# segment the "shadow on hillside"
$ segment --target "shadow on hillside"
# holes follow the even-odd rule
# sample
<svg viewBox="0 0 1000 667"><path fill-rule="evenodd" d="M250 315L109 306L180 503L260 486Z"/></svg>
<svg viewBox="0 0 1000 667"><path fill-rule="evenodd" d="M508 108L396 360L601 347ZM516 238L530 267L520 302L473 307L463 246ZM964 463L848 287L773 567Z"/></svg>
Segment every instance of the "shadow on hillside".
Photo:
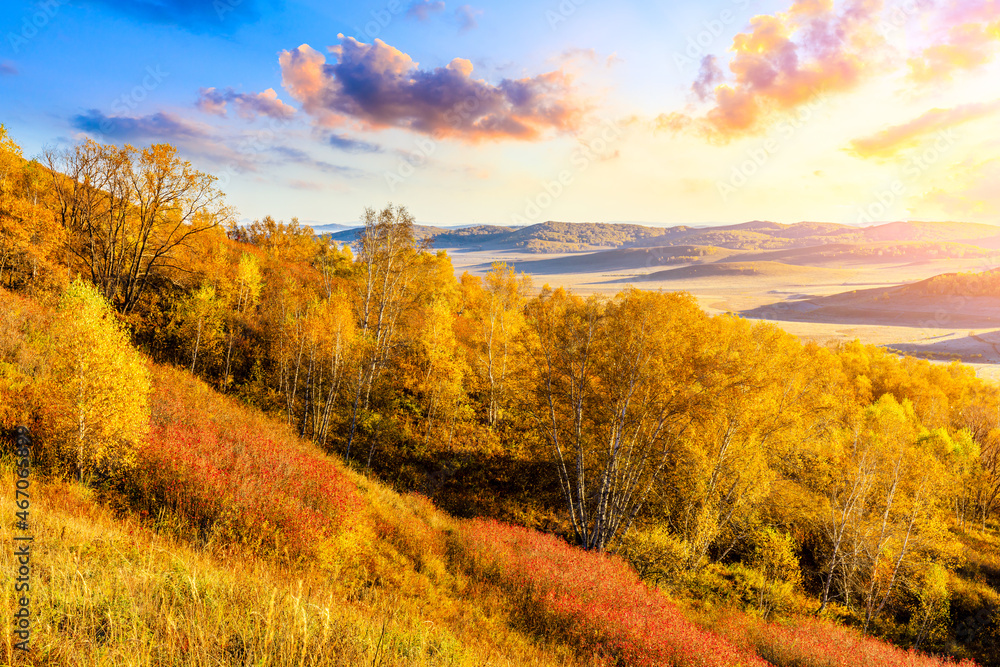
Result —
<svg viewBox="0 0 1000 667"><path fill-rule="evenodd" d="M750 319L856 325L898 326L935 329L991 329L1000 327L1000 312L972 307L955 307L942 303L926 302L909 304L905 307L885 301L869 300L860 300L856 303L846 303L840 294L833 297L813 298L806 300L781 302L743 311L739 315Z"/></svg>
<svg viewBox="0 0 1000 667"><path fill-rule="evenodd" d="M956 360L968 363L984 363L995 364L1000 363L1000 336L995 332L983 335L973 334L960 338L953 338L930 343L899 343L882 346L887 349L908 355L926 359L952 361Z"/></svg>

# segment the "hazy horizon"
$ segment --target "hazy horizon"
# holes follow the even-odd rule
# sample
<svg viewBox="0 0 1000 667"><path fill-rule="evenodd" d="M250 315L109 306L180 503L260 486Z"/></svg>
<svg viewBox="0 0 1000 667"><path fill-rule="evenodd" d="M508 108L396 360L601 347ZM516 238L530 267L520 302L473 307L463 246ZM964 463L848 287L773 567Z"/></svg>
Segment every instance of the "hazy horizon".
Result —
<svg viewBox="0 0 1000 667"><path fill-rule="evenodd" d="M355 220L366 206L406 205L415 217L445 226L472 224L520 225L552 220L646 220L658 225L814 220L863 225L912 218L995 223L1000 212L1000 140L995 117L1000 110L999 11L995 2L876 3L839 0L714 0L710 2L593 4L580 1L453 4L423 0L340 3L221 0L214 2L55 1L33 4L6 3L0 10L0 118L28 157L87 138L118 144L172 143L198 169L216 175L241 218Z"/></svg>

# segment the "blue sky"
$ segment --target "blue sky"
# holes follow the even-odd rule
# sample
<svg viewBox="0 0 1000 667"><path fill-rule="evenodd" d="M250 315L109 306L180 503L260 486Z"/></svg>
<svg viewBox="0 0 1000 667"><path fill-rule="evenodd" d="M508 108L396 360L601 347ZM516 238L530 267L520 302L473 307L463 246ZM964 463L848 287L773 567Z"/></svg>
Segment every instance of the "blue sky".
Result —
<svg viewBox="0 0 1000 667"><path fill-rule="evenodd" d="M443 224L632 220L666 224L717 222L825 220L855 224L907 218L998 222L1000 163L998 48L1000 44L1000 3L995 0L823 0L603 3L590 0L458 4L439 0L327 3L278 0L163 0L139 2L69 0L4 4L0 9L0 121L29 156L86 138L137 145L169 141L198 168L217 175L241 216L340 222L356 220L365 206L406 204L419 221Z"/></svg>

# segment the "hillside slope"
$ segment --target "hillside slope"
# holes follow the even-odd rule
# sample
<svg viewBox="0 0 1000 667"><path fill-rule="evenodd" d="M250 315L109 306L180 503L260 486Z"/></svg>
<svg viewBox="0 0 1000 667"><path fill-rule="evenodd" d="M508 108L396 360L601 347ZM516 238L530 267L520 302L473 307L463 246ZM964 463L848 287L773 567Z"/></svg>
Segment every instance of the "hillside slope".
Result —
<svg viewBox="0 0 1000 667"><path fill-rule="evenodd" d="M973 328L1000 327L1000 271L993 270L980 273L944 274L908 284L849 291L827 296L785 301L748 310L741 314L753 318L815 322L856 323L942 328L967 327Z"/></svg>
<svg viewBox="0 0 1000 667"><path fill-rule="evenodd" d="M940 665L939 660L901 651L826 623L787 627L763 624L738 614L706 622L712 632L689 620L677 605L647 585L619 558L580 551L552 536L489 521L452 519L417 495L402 496L347 468L293 435L288 427L218 394L185 371L154 365L153 430L134 477L95 492L79 484L41 478L33 480L32 531L36 541L32 665L192 664L271 665L694 665L723 667L781 665ZM8 626L1 649L5 664L29 664L27 655L14 651ZM0 559L4 586L9 586L13 563L7 549ZM848 648L832 660L825 649L832 637ZM0 503L12 504L10 485L2 485ZM3 613L14 613L11 596L3 596ZM0 535L10 541L13 527L4 521ZM10 479L11 459L3 457L4 476Z"/></svg>
<svg viewBox="0 0 1000 667"><path fill-rule="evenodd" d="M490 522L453 520L418 495L401 496L337 463L294 436L283 426L216 394L184 371L155 366L154 434L140 457L140 467L133 479L97 494L77 484L36 481L33 531L40 549L35 565L46 581L34 599L34 664L172 664L291 664L597 665L624 659L630 664L669 664L766 665L752 654L692 624L664 597L646 588L621 560L578 551L553 537ZM4 659L9 664L23 664L11 649L9 628ZM1 564L6 578L13 569L6 549ZM12 505L10 489L4 486L0 499ZM9 524L3 525L3 538L11 539ZM5 612L14 608L5 596Z"/></svg>
<svg viewBox="0 0 1000 667"><path fill-rule="evenodd" d="M754 261L752 262L722 262L676 268L659 271L643 276L642 280L656 281L700 277L733 276L744 276L767 277L775 276L790 277L810 272L810 270L799 266L772 261Z"/></svg>

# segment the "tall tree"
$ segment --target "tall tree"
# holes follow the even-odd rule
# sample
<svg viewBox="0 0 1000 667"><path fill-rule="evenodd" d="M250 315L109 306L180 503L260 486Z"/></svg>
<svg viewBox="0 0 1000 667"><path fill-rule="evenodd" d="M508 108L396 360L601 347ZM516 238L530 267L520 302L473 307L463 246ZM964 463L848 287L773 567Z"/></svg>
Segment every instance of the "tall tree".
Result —
<svg viewBox="0 0 1000 667"><path fill-rule="evenodd" d="M245 252L240 254L231 287L227 296L228 307L225 314L227 346L225 363L220 382L223 389L228 388L232 382L232 361L234 344L238 330L245 329L248 325L248 315L257 305L260 299L263 278L260 269L259 263L254 255Z"/></svg>
<svg viewBox="0 0 1000 667"><path fill-rule="evenodd" d="M747 542L755 530L755 518L768 493L774 476L768 453L785 447L785 438L802 439L800 411L809 403L810 386L804 381L799 343L773 325L753 324L741 318L722 316L711 319L701 352L705 359L699 379L706 390L700 405L702 416L685 441L685 452L673 470L677 478L668 494L672 499L671 519L676 531L684 536L689 549L688 565L693 568L703 564L711 549L720 560Z"/></svg>
<svg viewBox="0 0 1000 667"><path fill-rule="evenodd" d="M200 357L202 361L202 366L206 366L205 358L211 359L221 338L224 316L224 306L217 297L216 289L210 283L204 283L179 302L176 315L176 325L190 349L190 371L195 374Z"/></svg>
<svg viewBox="0 0 1000 667"><path fill-rule="evenodd" d="M464 398L463 381L466 374L466 366L459 357L457 340L454 334L454 313L444 298L437 298L425 309L423 325L415 341L415 352L418 359L418 373L413 386L424 398L424 444L429 441L434 421L447 422L454 418L457 409Z"/></svg>
<svg viewBox="0 0 1000 667"><path fill-rule="evenodd" d="M417 250L414 234L414 220L405 207L396 207L390 204L380 211L367 207L362 217L364 231L356 244L358 273L357 288L358 335L361 339L361 355L356 371L346 454L348 459L357 428L359 409L368 409L372 389L387 364L394 349L401 316L409 303L412 289Z"/></svg>
<svg viewBox="0 0 1000 667"><path fill-rule="evenodd" d="M550 446L576 540L584 549L603 551L628 531L676 450L681 436L697 417L698 363L694 342L705 319L690 297L629 290L608 304L596 296L585 300L561 291L545 291L528 305L528 315L539 338L534 360L538 370L534 406L536 424Z"/></svg>
<svg viewBox="0 0 1000 667"><path fill-rule="evenodd" d="M482 281L470 276L463 276L466 308L465 317L473 322L469 345L472 355L472 365L486 409L486 422L491 427L495 426L509 400L510 378L519 365L516 352L521 331L524 326L524 305L531 288L531 278L523 274L519 276L504 262L495 262Z"/></svg>
<svg viewBox="0 0 1000 667"><path fill-rule="evenodd" d="M37 162L23 160L20 148L8 135L4 126L0 124L0 284L6 283L7 287L20 287L39 282L39 278L44 278L43 284L50 287L60 286L65 279L65 272L58 260L58 251L64 240L64 231L47 205L45 188L41 185L42 171Z"/></svg>
<svg viewBox="0 0 1000 667"><path fill-rule="evenodd" d="M175 250L186 243L191 236L216 227L232 216L224 204L223 193L215 187L216 178L193 169L189 163L178 158L176 149L168 144L158 144L140 150L129 145L118 147L89 141L62 152L49 151L46 157L52 176L52 187L57 199L57 214L71 235L69 246L105 299L125 315L131 312L150 285L164 278L166 269L184 270L173 262Z"/></svg>
<svg viewBox="0 0 1000 667"><path fill-rule="evenodd" d="M148 429L150 379L144 358L131 347L128 336L101 295L90 285L77 278L65 291L58 308L58 319L54 327L52 365L48 391L51 398L51 424L57 439L67 445L70 453L67 462L81 480L86 473L96 470L111 473L128 469L134 461L135 448Z"/></svg>

